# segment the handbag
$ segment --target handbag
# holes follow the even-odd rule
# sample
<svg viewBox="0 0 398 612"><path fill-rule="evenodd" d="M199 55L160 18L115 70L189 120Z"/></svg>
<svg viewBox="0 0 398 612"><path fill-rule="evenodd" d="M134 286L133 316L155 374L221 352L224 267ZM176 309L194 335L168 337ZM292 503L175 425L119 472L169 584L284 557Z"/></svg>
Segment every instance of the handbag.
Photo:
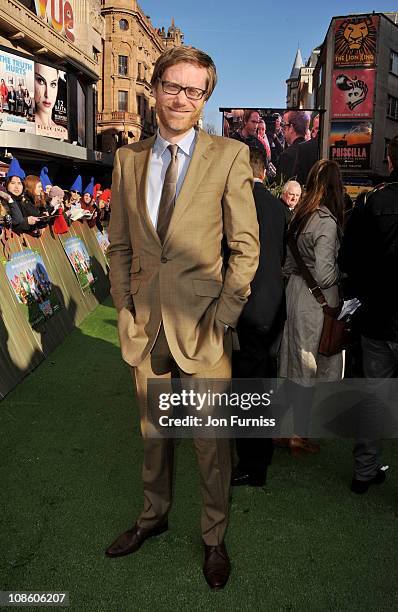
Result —
<svg viewBox="0 0 398 612"><path fill-rule="evenodd" d="M336 307L329 306L323 293L301 256L299 252L295 238L291 235L288 240L288 245L297 264L300 272L306 283L311 294L312 294L323 309L324 319L318 350L321 355L329 357L335 355L348 348L353 342L353 336L350 321L337 318L341 310L342 302L339 285L340 304Z"/></svg>

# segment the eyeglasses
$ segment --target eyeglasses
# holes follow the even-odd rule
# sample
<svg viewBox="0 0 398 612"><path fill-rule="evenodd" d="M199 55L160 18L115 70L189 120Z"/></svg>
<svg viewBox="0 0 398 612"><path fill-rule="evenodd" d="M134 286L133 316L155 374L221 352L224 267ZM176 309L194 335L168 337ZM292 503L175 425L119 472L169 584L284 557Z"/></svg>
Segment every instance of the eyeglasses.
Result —
<svg viewBox="0 0 398 612"><path fill-rule="evenodd" d="M163 92L172 95L178 95L183 90L188 99L199 100L205 95L206 91L199 88L191 87L192 86L183 87L176 83L165 81L158 79L161 83Z"/></svg>
<svg viewBox="0 0 398 612"><path fill-rule="evenodd" d="M287 123L282 122L281 125L282 128L284 129L293 125L291 122L287 122Z"/></svg>

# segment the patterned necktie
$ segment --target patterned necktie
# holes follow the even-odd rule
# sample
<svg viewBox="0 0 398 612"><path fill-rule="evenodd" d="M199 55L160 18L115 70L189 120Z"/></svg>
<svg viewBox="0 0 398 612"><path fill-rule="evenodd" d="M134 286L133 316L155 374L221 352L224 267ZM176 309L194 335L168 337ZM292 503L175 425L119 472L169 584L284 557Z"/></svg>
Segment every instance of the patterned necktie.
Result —
<svg viewBox="0 0 398 612"><path fill-rule="evenodd" d="M171 159L166 172L160 200L157 227L157 231L161 242L163 245L167 231L172 215L176 197L176 191L178 168L178 162L177 158L178 146L177 144L167 146L171 154Z"/></svg>

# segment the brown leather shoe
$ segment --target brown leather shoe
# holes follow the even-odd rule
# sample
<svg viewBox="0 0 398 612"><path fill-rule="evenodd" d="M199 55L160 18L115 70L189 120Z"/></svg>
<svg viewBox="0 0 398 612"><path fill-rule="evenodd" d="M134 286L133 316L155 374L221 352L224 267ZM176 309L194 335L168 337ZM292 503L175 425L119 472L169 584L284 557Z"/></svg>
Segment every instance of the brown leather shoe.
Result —
<svg viewBox="0 0 398 612"><path fill-rule="evenodd" d="M203 568L203 572L206 580L211 589L220 589L225 586L229 578L231 566L230 565L230 561L226 549L225 544L221 543L220 545L214 546L209 546L204 543L205 553L205 559Z"/></svg>
<svg viewBox="0 0 398 612"><path fill-rule="evenodd" d="M148 538L159 535L168 530L168 523L166 522L151 529L145 529L140 527L136 524L129 530L120 535L105 551L105 555L111 558L124 556L136 552Z"/></svg>

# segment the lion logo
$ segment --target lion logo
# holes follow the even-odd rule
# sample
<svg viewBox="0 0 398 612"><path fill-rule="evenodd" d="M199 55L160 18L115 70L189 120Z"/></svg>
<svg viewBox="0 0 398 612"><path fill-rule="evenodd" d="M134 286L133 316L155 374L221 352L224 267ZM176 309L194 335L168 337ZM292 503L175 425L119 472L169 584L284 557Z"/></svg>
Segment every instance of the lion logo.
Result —
<svg viewBox="0 0 398 612"><path fill-rule="evenodd" d="M374 56L376 49L376 43L377 31L372 17L345 19L336 30L335 41L335 52L337 56L341 56L347 55L351 56L361 53L368 57Z"/></svg>
<svg viewBox="0 0 398 612"><path fill-rule="evenodd" d="M365 39L369 34L368 24L372 22L370 20L365 20L359 23L349 23L344 27L343 32L343 36L347 41L350 49L360 49Z"/></svg>

